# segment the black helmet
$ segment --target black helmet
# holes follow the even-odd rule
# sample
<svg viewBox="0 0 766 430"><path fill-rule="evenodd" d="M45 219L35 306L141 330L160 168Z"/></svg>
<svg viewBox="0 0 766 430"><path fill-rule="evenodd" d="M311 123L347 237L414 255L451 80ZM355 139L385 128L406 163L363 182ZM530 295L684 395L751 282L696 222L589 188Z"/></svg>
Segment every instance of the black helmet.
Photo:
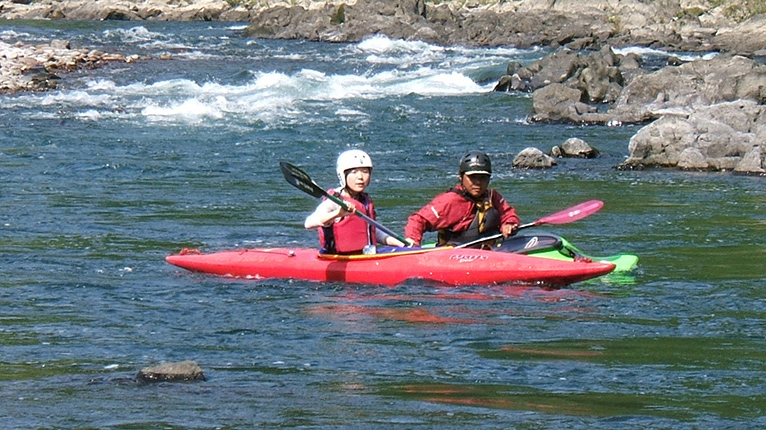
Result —
<svg viewBox="0 0 766 430"><path fill-rule="evenodd" d="M459 171L459 175L468 174L468 175L475 174L484 174L491 175L492 171L490 159L485 153L477 151L471 151L462 157L460 162Z"/></svg>

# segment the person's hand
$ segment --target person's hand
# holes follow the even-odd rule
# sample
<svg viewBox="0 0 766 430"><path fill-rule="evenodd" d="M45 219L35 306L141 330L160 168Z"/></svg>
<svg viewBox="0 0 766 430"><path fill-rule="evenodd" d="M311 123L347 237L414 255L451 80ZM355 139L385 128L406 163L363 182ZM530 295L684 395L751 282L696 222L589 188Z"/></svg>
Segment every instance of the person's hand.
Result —
<svg viewBox="0 0 766 430"><path fill-rule="evenodd" d="M408 247L418 246L417 242L410 238L405 238L407 248Z"/></svg>
<svg viewBox="0 0 766 430"><path fill-rule="evenodd" d="M504 224L501 228L501 232L503 236L503 237L507 238L515 233L518 227L516 224Z"/></svg>
<svg viewBox="0 0 766 430"><path fill-rule="evenodd" d="M406 247L408 246L406 243L399 240L395 238L391 238L391 240L386 242L388 243L386 244L397 247Z"/></svg>
<svg viewBox="0 0 766 430"><path fill-rule="evenodd" d="M342 207L341 206L338 210L338 214L334 217L337 218L342 218L351 215L355 213L357 209L356 206L352 205L348 205L347 209Z"/></svg>

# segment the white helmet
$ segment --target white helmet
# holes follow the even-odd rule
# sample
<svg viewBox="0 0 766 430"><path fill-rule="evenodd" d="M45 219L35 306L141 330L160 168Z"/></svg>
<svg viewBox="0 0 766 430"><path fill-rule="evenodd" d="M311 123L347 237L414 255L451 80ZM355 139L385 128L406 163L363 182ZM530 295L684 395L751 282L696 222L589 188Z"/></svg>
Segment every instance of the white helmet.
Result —
<svg viewBox="0 0 766 430"><path fill-rule="evenodd" d="M346 151L340 154L337 160L336 171L342 188L346 187L346 174L345 172L351 169L363 167L373 168L373 164L368 154L363 151L354 149Z"/></svg>

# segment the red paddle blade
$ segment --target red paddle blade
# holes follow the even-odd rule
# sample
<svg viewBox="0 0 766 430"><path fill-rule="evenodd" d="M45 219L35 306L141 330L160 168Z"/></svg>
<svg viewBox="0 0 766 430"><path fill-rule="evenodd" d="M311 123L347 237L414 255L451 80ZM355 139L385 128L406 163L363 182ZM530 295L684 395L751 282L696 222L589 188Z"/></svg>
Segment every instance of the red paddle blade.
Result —
<svg viewBox="0 0 766 430"><path fill-rule="evenodd" d="M576 221L582 219L595 213L603 207L604 203L599 200L590 200L553 214L541 218L534 222L534 225L551 224L564 224Z"/></svg>

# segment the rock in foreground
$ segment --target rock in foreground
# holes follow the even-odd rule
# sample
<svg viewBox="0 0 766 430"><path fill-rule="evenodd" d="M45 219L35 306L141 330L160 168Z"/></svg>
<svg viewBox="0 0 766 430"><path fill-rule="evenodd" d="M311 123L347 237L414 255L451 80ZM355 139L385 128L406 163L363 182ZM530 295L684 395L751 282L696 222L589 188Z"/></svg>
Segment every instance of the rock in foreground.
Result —
<svg viewBox="0 0 766 430"><path fill-rule="evenodd" d="M206 380L203 372L199 365L193 359L181 362L175 362L165 363L152 367L147 367L138 372L136 379L142 382L176 382L183 381Z"/></svg>

